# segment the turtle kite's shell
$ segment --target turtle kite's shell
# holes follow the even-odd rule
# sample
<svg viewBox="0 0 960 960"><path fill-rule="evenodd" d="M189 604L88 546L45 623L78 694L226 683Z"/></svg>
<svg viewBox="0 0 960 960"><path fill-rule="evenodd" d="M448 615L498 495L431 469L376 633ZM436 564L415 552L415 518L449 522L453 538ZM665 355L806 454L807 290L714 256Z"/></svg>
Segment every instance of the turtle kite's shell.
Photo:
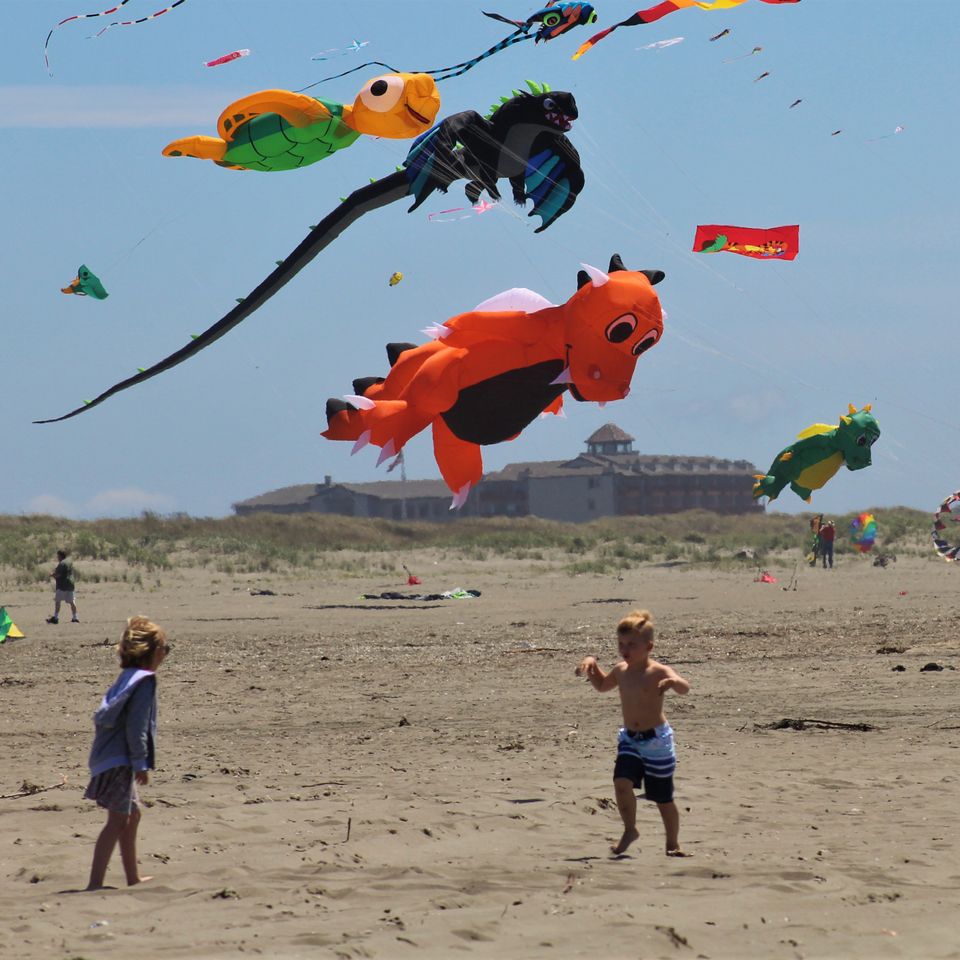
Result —
<svg viewBox="0 0 960 960"><path fill-rule="evenodd" d="M225 166L238 166L257 171L272 172L299 168L325 158L338 150L351 145L361 135L345 125L337 115L304 127L294 127L276 113L267 113L253 118L242 124L233 132L221 164Z"/></svg>

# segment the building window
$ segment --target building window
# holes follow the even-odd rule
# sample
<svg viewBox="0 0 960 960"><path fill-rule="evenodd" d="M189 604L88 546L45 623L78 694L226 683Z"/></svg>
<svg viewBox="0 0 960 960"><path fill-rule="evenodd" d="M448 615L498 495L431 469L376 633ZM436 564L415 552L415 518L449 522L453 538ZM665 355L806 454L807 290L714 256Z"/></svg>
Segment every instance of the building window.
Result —
<svg viewBox="0 0 960 960"><path fill-rule="evenodd" d="M393 519L400 520L402 517L402 511L400 503L394 503L392 506L392 515Z"/></svg>
<svg viewBox="0 0 960 960"><path fill-rule="evenodd" d="M587 499L587 509L592 512L596 509L595 505L595 501L592 499Z"/></svg>

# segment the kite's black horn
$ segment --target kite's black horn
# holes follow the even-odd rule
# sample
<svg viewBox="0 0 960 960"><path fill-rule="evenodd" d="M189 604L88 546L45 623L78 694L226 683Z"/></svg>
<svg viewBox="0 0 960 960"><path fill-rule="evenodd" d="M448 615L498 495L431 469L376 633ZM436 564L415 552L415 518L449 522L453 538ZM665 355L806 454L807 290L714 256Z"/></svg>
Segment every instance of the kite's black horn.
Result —
<svg viewBox="0 0 960 960"><path fill-rule="evenodd" d="M577 275L578 290L591 282L590 278L586 271L580 270Z"/></svg>
<svg viewBox="0 0 960 960"><path fill-rule="evenodd" d="M665 273L661 270L641 270L640 272L647 277L651 284L655 285L662 281L665 277Z"/></svg>
<svg viewBox="0 0 960 960"><path fill-rule="evenodd" d="M616 253L611 256L608 269L608 273L627 270L623 263L620 254Z"/></svg>

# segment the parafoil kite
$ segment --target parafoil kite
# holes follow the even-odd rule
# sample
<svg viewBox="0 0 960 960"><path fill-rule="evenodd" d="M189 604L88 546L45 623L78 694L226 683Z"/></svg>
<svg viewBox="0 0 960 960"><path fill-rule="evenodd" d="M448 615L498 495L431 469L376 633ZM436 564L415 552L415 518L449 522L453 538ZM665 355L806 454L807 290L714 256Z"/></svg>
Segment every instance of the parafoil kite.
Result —
<svg viewBox="0 0 960 960"><path fill-rule="evenodd" d="M841 416L839 425L814 424L799 434L796 442L783 449L776 457L767 475L756 475L752 494L755 499L765 495L774 500L788 483L794 492L809 503L812 490L822 488L844 464L850 470L859 470L871 465L871 448L880 435L880 429L869 404L859 411L850 403L848 415Z"/></svg>
<svg viewBox="0 0 960 960"><path fill-rule="evenodd" d="M48 72L52 77L52 71L49 59L49 43L54 32L67 23L77 20L94 18L113 14L131 0L119 0L114 6L104 11L94 13L76 14L65 18L55 25L49 32L44 44L44 61ZM187 0L175 0L166 7L149 15L130 21L117 21L109 24L97 33L96 37L100 36L112 27L135 25L157 18L183 4Z"/></svg>
<svg viewBox="0 0 960 960"><path fill-rule="evenodd" d="M948 561L954 561L960 558L960 543L955 544L947 541L944 536L948 520L955 524L960 523L960 491L956 491L944 499L934 516L931 536L934 547L939 555Z"/></svg>
<svg viewBox="0 0 960 960"><path fill-rule="evenodd" d="M354 191L334 210L313 227L308 235L255 289L202 334L191 334L192 341L144 371L117 383L92 400L62 416L34 422L43 423L67 419L90 409L117 393L153 377L185 361L220 338L265 303L354 222L368 212L412 195L412 212L437 190L444 192L457 180L467 179L466 196L474 204L485 190L492 200L500 200L497 180L508 177L516 203L534 203L529 215L540 217L541 223L535 232L542 232L573 206L585 183L577 152L565 134L579 114L572 93L553 91L529 82L534 93L517 93L486 119L474 111L465 111L446 118L414 143L401 169Z"/></svg>
<svg viewBox="0 0 960 960"><path fill-rule="evenodd" d="M396 343L386 346L391 369L386 378L370 377L353 381L354 394L327 401L328 439L355 441L354 453L369 442L381 448L379 463L400 453L409 439L432 424L435 457L444 480L454 494L452 508L461 507L482 476L481 446L513 439L542 412L560 414L564 392L569 391L576 401L604 402L626 398L638 357L660 340L663 331L662 312L653 286L665 277L661 271L628 271L615 253L606 273L586 265L578 275L578 291L560 307L528 289L514 289L489 299L474 309L424 331L435 339L425 344Z"/></svg>
<svg viewBox="0 0 960 960"><path fill-rule="evenodd" d="M81 265L78 269L76 278L67 286L61 289L61 293L83 296L90 296L98 300L106 299L109 295L98 277L85 265Z"/></svg>
<svg viewBox="0 0 960 960"><path fill-rule="evenodd" d="M652 23L678 10L694 7L706 10L725 10L739 6L747 0L664 0L664 1L646 9L638 11L628 18L600 32L584 42L572 57L575 61L597 43L619 27L640 25ZM799 0L762 0L762 2L773 4L800 2ZM716 39L724 35L722 33L711 39Z"/></svg>
<svg viewBox="0 0 960 960"><path fill-rule="evenodd" d="M523 20L514 20L498 14L484 12L484 16L516 27L515 31L484 52L466 61L446 67L420 71L435 77L438 82L462 75L484 60L514 44L532 39L536 43L545 42L560 36L577 25L588 25L597 21L593 5L582 0L552 0ZM337 75L326 78L323 82L341 77L372 64L383 66L392 71L396 68L375 60ZM531 32L538 23L540 28Z"/></svg>
<svg viewBox="0 0 960 960"><path fill-rule="evenodd" d="M268 172L295 169L314 163L354 143L361 134L394 139L413 138L428 131L440 108L440 99L434 79L423 74L387 74L367 81L351 106L285 90L266 90L251 94L228 106L221 115L217 124L220 137L194 136L175 140L163 149L163 156L208 159L224 167Z"/></svg>
<svg viewBox="0 0 960 960"><path fill-rule="evenodd" d="M739 255L761 259L794 260L799 250L799 225L793 225L770 228L752 228L712 224L697 226L693 247L693 252L704 253L731 252Z"/></svg>
<svg viewBox="0 0 960 960"><path fill-rule="evenodd" d="M877 533L877 525L874 515L867 513L863 513L851 521L850 530L850 539L855 548L862 553L869 552L874 545Z"/></svg>

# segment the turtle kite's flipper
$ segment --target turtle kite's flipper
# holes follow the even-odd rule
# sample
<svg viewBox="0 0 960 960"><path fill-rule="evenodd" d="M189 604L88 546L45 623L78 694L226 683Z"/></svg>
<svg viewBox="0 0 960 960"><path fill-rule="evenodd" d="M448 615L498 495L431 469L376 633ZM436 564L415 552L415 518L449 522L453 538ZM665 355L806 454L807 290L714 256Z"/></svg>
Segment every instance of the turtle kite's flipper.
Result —
<svg viewBox="0 0 960 960"><path fill-rule="evenodd" d="M68 419L91 409L115 394L152 378L187 360L223 336L264 304L348 227L366 213L407 196L410 184L406 170L401 170L357 190L315 226L294 251L281 261L275 270L221 319L171 355L131 377L117 383L90 401L62 416L33 422L50 423Z"/></svg>
<svg viewBox="0 0 960 960"><path fill-rule="evenodd" d="M227 149L227 144L223 139L200 135L177 139L168 145L162 150L162 155L166 157L178 157L183 156L200 159L210 160L218 163L222 162Z"/></svg>

